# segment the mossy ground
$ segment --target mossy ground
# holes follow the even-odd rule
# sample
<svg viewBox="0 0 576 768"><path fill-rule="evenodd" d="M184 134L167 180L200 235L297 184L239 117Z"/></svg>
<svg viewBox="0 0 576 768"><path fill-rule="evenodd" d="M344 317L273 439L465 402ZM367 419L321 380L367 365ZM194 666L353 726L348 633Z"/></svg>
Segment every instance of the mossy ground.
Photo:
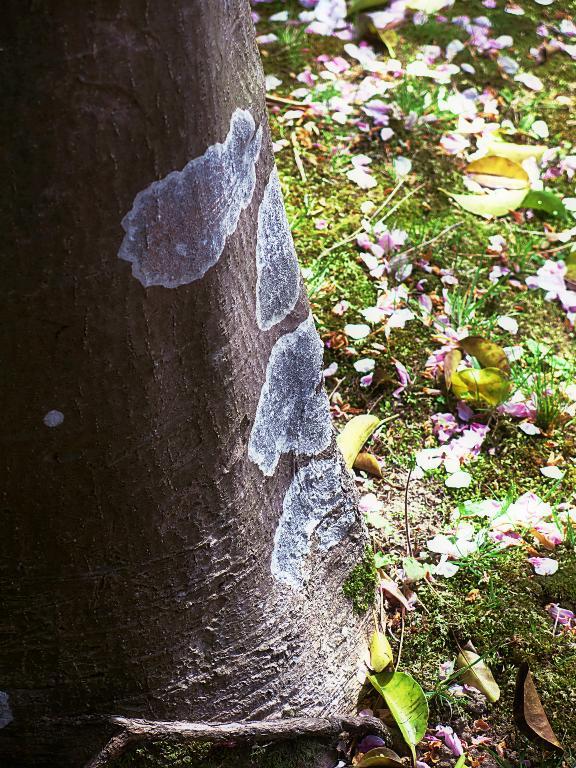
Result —
<svg viewBox="0 0 576 768"><path fill-rule="evenodd" d="M188 745L165 742L143 747L136 747L120 759L114 762L114 768L321 768L330 754L330 745L327 741L308 739L264 745L248 745L212 746L204 742Z"/></svg>
<svg viewBox="0 0 576 768"><path fill-rule="evenodd" d="M286 107L271 106L273 139L296 138L307 179L302 180L290 145L276 155L296 245L306 275L312 306L322 337L340 332L344 322L330 310L342 298L350 303L345 322L363 322L360 310L373 305L378 294L353 242L328 251L361 226L360 203L370 200L378 207L394 187L392 161L396 153L411 157L413 165L409 196L386 223L408 231L410 244L429 240L459 221L459 226L422 252L436 267L453 268L465 289L475 273L482 286L495 261L485 253L489 236L500 234L508 241L510 257L521 280L540 266L542 238L525 230L542 231L543 222L537 219L523 230L508 220L486 221L457 209L442 190L461 189L462 162L442 154L438 147L443 122L421 126L409 134L396 124L396 140L385 145L369 133L360 135L328 119L317 120L314 138L300 123L287 128L279 118ZM472 640L491 667L502 688L502 699L484 715L506 746L515 746L517 762L529 755L536 765L561 766L563 760L541 754L517 734L512 723L513 685L518 662L528 660L549 718L568 750L564 765L575 759L569 747L576 743L576 644L572 635L554 630L544 606L552 602L576 611L576 557L570 540L553 552L561 567L553 577L535 577L524 549L478 555L452 579L417 587L423 607L407 616L401 665L431 691L433 718L447 722L446 700L438 694L438 665L455 656L455 639ZM372 481L376 493L402 479L415 451L433 442L429 414L452 409L454 405L422 375L426 358L437 347L429 329L408 327L393 332L389 339L378 333L354 345L360 356L373 356L389 374L377 389L361 389L346 350L333 343L327 362L337 361L342 402L365 413L368 409L384 418L397 415L371 447L389 469L386 481ZM414 504L411 521L415 547L424 547L430 531L441 530L458 501L516 495L532 490L552 503L576 501L575 426L529 440L510 419L501 418L494 424L482 454L473 465L473 483L468 489L449 491L442 476L427 478L426 508ZM527 129L534 119L545 119L550 129L549 145L569 148L573 141L574 63L569 57L556 54L539 67L529 66L546 85L537 95L520 88L500 72L492 58L467 54L477 73L459 82L459 88L491 86L504 105L500 115ZM512 313L519 322L519 337L549 344L556 353L576 363L574 335L558 305L544 301L541 292L501 290L477 314L478 331L487 331L500 344L512 342L495 324L496 315ZM277 93L287 95L298 85L292 77L321 53L342 54L342 44L333 38L307 37L289 53L290 44L281 51L266 47L265 70L284 79ZM502 2L488 14L498 35L511 34L515 41L513 57L526 64L529 50L540 43L534 24L545 12L540 5L524 2L525 16L505 14ZM419 45L446 45L451 39L467 36L455 27L433 22L399 28L395 55L405 62ZM348 152L369 154L378 187L363 192L347 180ZM395 92L405 109L421 109L425 93L438 88L428 83ZM403 361L414 380L400 402L391 395L396 384L392 359ZM556 486L539 473L551 454L562 457L567 475ZM479 0L471 0L446 14L487 15L488 11ZM427 292L442 287L435 276L415 270L415 279L427 278ZM403 541L402 520L393 522L392 542ZM403 547L383 541L383 548L399 558ZM269 3L270 12L298 4ZM576 3L562 3L562 12L575 11ZM327 229L317 230L315 219L326 219ZM568 195L570 186L564 181L556 189ZM410 493L415 498L420 492L415 484Z"/></svg>

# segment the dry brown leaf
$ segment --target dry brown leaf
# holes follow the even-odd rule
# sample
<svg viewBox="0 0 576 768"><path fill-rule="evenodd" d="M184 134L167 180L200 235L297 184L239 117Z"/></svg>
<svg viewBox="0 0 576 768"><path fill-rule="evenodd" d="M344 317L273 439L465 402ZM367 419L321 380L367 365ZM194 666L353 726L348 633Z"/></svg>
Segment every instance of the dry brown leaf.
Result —
<svg viewBox="0 0 576 768"><path fill-rule="evenodd" d="M365 472L376 477L382 478L382 470L378 461L374 455L367 452L360 452L355 459L353 466L354 469Z"/></svg>
<svg viewBox="0 0 576 768"><path fill-rule="evenodd" d="M543 742L550 747L562 751L564 751L549 722L536 689L528 664L522 663L518 671L514 703L514 717L519 728L531 739L538 742Z"/></svg>

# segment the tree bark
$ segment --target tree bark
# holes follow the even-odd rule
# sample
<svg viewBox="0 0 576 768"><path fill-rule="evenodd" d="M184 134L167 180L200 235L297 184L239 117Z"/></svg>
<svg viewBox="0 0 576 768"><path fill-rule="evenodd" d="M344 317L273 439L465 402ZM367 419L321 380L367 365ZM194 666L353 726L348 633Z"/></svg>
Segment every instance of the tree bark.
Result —
<svg viewBox="0 0 576 768"><path fill-rule="evenodd" d="M265 111L263 77L247 0L94 0L88 4L58 0L6 0L1 35L4 220L1 226L5 269L1 335L8 378L3 399L4 472L0 558L0 765L9 767L78 766L101 749L115 727L85 717L100 714L157 720L218 721L310 716L349 710L358 689L356 674L366 629L342 595L342 582L366 543L354 501L354 488L335 447L321 381L322 353L298 272L273 162Z"/></svg>

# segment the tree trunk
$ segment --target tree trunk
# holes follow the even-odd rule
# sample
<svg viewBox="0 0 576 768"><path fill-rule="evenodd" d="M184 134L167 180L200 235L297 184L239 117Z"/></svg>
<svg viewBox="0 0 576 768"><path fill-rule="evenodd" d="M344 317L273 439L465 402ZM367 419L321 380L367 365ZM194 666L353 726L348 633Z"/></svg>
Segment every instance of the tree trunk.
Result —
<svg viewBox="0 0 576 768"><path fill-rule="evenodd" d="M354 487L336 451L321 379L322 350L301 283L272 156L265 111L263 77L247 0L95 0L85 4L60 0L6 0L2 26L2 118L7 150L4 170L4 319L0 327L9 382L3 401L4 478L0 547L0 765L77 767L104 744L115 728L87 714L210 722L323 714L348 710L357 692L356 672L365 641L365 627L342 595L342 582L366 544L354 501Z"/></svg>

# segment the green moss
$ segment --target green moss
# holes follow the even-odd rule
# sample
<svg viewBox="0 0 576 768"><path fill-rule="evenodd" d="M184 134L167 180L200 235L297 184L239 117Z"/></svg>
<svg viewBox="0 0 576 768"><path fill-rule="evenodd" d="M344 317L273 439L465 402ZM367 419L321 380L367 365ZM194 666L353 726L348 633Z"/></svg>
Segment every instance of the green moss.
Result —
<svg viewBox="0 0 576 768"><path fill-rule="evenodd" d="M112 768L313 768L320 763L321 759L329 750L331 745L325 741L309 739L264 745L239 745L229 748L213 746L205 741L186 745L168 742L163 742L135 748L114 763Z"/></svg>
<svg viewBox="0 0 576 768"><path fill-rule="evenodd" d="M377 572L374 561L374 556L371 548L367 547L362 559L353 569L344 583L343 588L344 595L352 601L354 609L357 613L363 613L373 607L375 599L375 592L377 581Z"/></svg>

